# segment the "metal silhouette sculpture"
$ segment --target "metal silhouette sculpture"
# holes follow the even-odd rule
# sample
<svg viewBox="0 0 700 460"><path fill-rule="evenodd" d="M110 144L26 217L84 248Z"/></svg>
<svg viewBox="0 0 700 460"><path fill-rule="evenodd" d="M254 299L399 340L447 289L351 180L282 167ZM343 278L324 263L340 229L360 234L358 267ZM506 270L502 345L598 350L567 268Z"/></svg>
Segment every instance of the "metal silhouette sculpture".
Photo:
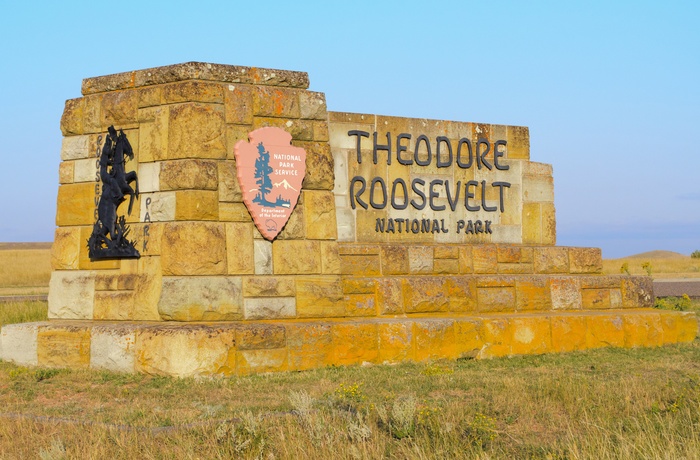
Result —
<svg viewBox="0 0 700 460"><path fill-rule="evenodd" d="M140 254L135 248L134 243L126 239L129 232L124 215L117 217L117 210L120 204L126 201L125 195L130 195L128 214L132 212L133 204L139 193L137 175L135 171L125 172L126 159L133 160L134 156L133 149L122 129L118 134L114 127L110 126L100 158L100 177L102 184L102 191L98 206L98 218L94 225L92 234L88 241L89 256L92 260L103 259L139 258ZM135 185L135 189L131 187L132 181Z"/></svg>

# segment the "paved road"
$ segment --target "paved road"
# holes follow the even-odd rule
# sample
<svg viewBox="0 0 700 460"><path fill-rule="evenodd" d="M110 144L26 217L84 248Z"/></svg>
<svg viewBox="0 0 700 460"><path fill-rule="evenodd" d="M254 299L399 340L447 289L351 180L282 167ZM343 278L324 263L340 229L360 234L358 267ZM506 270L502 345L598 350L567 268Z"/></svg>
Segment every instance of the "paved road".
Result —
<svg viewBox="0 0 700 460"><path fill-rule="evenodd" d="M12 302L35 301L47 301L48 295L44 294L42 295L20 295L4 296L0 296L0 302Z"/></svg>
<svg viewBox="0 0 700 460"><path fill-rule="evenodd" d="M654 292L657 297L677 296L676 297L686 294L691 297L700 298L700 279L658 279L654 281Z"/></svg>

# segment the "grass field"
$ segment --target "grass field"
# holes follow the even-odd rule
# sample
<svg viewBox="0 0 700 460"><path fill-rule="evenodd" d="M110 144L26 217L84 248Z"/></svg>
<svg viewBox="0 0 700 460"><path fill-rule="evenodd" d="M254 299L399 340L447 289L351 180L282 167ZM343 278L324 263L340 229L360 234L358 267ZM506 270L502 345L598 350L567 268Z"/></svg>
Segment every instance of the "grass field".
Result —
<svg viewBox="0 0 700 460"><path fill-rule="evenodd" d="M51 270L50 243L0 243L0 295L47 294Z"/></svg>
<svg viewBox="0 0 700 460"><path fill-rule="evenodd" d="M700 278L700 259L682 255L666 251L653 251L639 255L617 259L603 259L603 272L606 274L619 274L628 272L632 275L645 275L649 274L654 278Z"/></svg>
<svg viewBox="0 0 700 460"><path fill-rule="evenodd" d="M395 458L540 458L544 459L637 458L698 458L700 454L700 340L690 344L651 349L614 350L606 349L560 355L547 355L485 361L460 360L422 364L323 369L314 371L221 379L185 379L81 370L31 369L0 362L0 458L244 458L277 459L316 458L320 459ZM0 308L0 323L45 319L46 302L24 302Z"/></svg>

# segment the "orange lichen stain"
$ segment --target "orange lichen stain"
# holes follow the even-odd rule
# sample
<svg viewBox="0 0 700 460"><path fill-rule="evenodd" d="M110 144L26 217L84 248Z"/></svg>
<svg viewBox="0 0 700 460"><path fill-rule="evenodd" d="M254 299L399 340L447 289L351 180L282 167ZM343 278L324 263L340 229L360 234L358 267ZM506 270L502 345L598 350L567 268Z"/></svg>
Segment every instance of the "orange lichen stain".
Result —
<svg viewBox="0 0 700 460"><path fill-rule="evenodd" d="M275 90L274 93L274 111L276 115L280 115L283 113L284 109L284 101L285 97L283 92L280 90Z"/></svg>

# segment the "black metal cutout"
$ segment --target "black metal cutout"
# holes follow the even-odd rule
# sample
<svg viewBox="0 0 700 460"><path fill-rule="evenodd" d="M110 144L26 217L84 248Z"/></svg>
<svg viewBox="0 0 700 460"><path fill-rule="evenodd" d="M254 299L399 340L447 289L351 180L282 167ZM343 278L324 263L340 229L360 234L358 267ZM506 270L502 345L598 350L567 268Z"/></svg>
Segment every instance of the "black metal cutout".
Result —
<svg viewBox="0 0 700 460"><path fill-rule="evenodd" d="M91 260L108 259L139 258L140 254L133 244L127 237L129 230L124 215L117 217L117 210L120 204L126 201L125 194L130 195L128 214L131 214L133 204L139 193L137 175L135 171L125 172L125 164L128 159L133 160L134 154L126 135L121 129L118 134L114 127L110 126L99 161L100 167L99 173L102 184L102 191L98 206L98 218L94 225L92 234L88 240L89 255ZM131 186L131 182L135 182L135 191Z"/></svg>

